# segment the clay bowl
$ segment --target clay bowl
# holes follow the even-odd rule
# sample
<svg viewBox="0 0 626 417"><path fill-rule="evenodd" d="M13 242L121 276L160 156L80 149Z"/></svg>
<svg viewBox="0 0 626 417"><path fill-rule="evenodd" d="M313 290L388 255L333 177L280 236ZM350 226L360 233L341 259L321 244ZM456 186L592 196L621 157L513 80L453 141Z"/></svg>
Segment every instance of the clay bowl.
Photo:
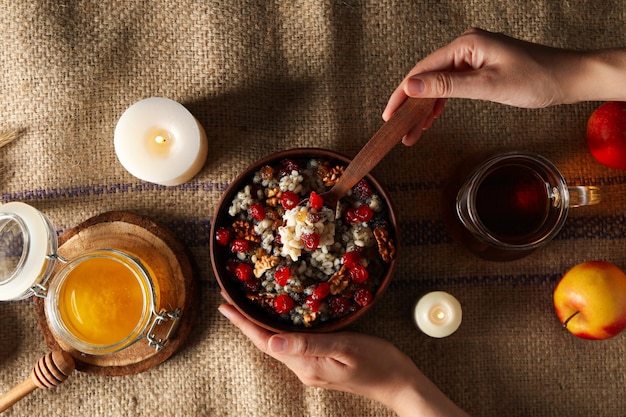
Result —
<svg viewBox="0 0 626 417"><path fill-rule="evenodd" d="M276 313L272 308L274 302L270 297L270 305L266 302L264 307L250 300L251 296L258 295L255 289L252 294L243 282L237 279L233 271L233 253L230 245L219 244L216 239L216 231L222 227L230 227L236 219L229 214L229 208L240 190L251 183L255 173L265 166L277 167L284 160L300 161L303 165L312 158L330 162L331 166L346 165L350 162L349 158L332 151L318 148L300 148L283 151L267 156L249 166L231 183L221 198L212 222L210 234L210 254L213 270L224 297L251 321L273 332L326 332L335 331L346 327L362 316L381 298L391 279L398 256L397 248L399 239L395 212L386 192L377 180L371 174L365 177L371 188L380 198L384 212L384 226L388 231L397 252L391 261L385 262L380 259L378 246L376 242L365 256L369 260L368 270L372 269L368 283L371 290L371 303L362 306L352 299L351 312L344 316L331 318L326 321L317 320L315 324L308 327L300 323L295 324L289 319ZM305 294L296 295L296 305L303 305ZM330 307L326 307L324 311L331 312ZM289 258L281 257L283 261ZM356 284L350 284L353 289ZM247 217L247 210L243 214ZM376 224L373 220L370 224Z"/></svg>

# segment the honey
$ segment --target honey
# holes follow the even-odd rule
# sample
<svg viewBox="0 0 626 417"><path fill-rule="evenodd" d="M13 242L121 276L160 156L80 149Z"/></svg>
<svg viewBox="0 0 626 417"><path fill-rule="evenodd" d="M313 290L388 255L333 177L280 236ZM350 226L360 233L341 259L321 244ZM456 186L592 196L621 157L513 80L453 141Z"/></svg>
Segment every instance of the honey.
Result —
<svg viewBox="0 0 626 417"><path fill-rule="evenodd" d="M129 346L144 337L152 316L158 306L158 290L151 278L151 272L135 257L127 253L113 249L102 249L87 253L74 259L62 267L50 284L47 298L46 313L55 332L72 347L84 353L99 355L115 352Z"/></svg>
<svg viewBox="0 0 626 417"><path fill-rule="evenodd" d="M121 262L113 258L95 257L76 266L67 276L59 293L59 311L61 318L71 333L85 342L100 345L108 345L118 343L132 334L134 329L140 321L147 301L142 287L134 272Z"/></svg>

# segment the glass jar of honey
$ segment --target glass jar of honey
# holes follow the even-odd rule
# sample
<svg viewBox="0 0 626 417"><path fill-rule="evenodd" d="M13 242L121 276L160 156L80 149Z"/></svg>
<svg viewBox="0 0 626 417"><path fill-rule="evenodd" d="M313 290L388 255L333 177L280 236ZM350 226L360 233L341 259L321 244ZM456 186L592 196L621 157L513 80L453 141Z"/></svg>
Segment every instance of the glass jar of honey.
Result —
<svg viewBox="0 0 626 417"><path fill-rule="evenodd" d="M56 233L47 218L35 208L23 203L13 202L0 206L0 301L23 299L33 295L45 298L45 312L51 330L66 344L82 353L100 355L117 352L143 339L157 350L162 349L173 331L181 314L181 310L161 310L159 285L149 267L133 254L114 248L105 248L89 251L69 260L63 259L58 253ZM154 332L156 326L164 322L171 322L166 338L157 339Z"/></svg>

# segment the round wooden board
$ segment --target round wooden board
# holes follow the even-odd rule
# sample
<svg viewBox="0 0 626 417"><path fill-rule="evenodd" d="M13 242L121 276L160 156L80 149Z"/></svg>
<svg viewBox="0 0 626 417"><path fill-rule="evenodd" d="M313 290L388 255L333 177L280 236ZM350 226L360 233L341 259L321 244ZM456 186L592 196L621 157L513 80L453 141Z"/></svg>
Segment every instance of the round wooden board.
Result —
<svg viewBox="0 0 626 417"><path fill-rule="evenodd" d="M198 302L194 272L186 249L175 237L173 233L149 219L129 212L115 211L101 214L86 221L62 234L59 238L59 255L67 260L91 250L109 248L122 250L136 255L149 266L160 289L162 308L170 309L181 308L182 313L175 331L163 349L157 352L155 348L148 346L147 340L140 340L127 348L115 353L103 355L90 355L79 352L64 343L50 327L45 310L45 298L35 298L35 313L46 342L51 349L62 349L68 351L76 361L76 370L103 375L129 375L139 373L158 365L173 355L180 347L190 332ZM158 338L164 338L170 328L169 321L156 326L155 333Z"/></svg>

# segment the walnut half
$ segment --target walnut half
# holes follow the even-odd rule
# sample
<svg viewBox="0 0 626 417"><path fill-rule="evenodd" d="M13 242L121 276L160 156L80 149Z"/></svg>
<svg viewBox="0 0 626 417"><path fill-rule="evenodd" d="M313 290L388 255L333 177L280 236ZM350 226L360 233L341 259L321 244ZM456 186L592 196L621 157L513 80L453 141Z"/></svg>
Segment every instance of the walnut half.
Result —
<svg viewBox="0 0 626 417"><path fill-rule="evenodd" d="M340 270L335 273L331 277L328 282L330 286L330 292L333 296L339 294L346 289L350 282L350 278L349 271L347 266L343 265Z"/></svg>
<svg viewBox="0 0 626 417"><path fill-rule="evenodd" d="M254 227L249 221L243 220L238 220L231 224L238 238L242 238L252 242L259 243L261 242L261 237L257 235L254 231Z"/></svg>
<svg viewBox="0 0 626 417"><path fill-rule="evenodd" d="M377 242L378 246L378 250L384 262L390 263L394 258L396 250L392 240L389 235L388 230L383 227L377 226L373 232Z"/></svg>
<svg viewBox="0 0 626 417"><path fill-rule="evenodd" d="M325 186L332 186L336 183L343 173L346 167L342 166L338 166L330 167L327 165L323 165L318 168L318 174L321 178Z"/></svg>
<svg viewBox="0 0 626 417"><path fill-rule="evenodd" d="M254 273L255 277L260 278L267 270L272 268L276 266L280 263L280 258L276 256L268 255L264 250L260 249L257 254L257 260L254 265Z"/></svg>

